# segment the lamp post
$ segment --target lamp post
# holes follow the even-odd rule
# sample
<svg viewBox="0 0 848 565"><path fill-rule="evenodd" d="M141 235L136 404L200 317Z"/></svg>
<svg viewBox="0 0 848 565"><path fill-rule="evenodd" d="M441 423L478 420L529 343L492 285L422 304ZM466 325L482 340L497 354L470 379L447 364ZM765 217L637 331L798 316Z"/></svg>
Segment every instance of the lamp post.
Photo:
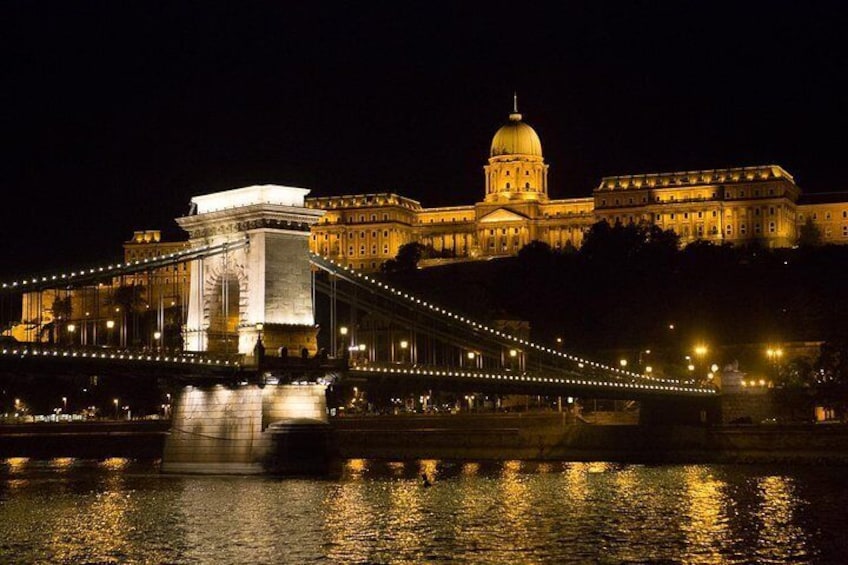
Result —
<svg viewBox="0 0 848 565"><path fill-rule="evenodd" d="M345 357L348 355L347 344L348 327L342 325L339 329L339 333L341 337L341 342L342 356Z"/></svg>
<svg viewBox="0 0 848 565"><path fill-rule="evenodd" d="M404 339L400 341L399 345L401 350L401 363L407 363L407 353L409 346L409 341Z"/></svg>
<svg viewBox="0 0 848 565"><path fill-rule="evenodd" d="M771 347L767 349L766 353L769 359L774 379L777 380L779 376L779 367L780 359L783 354L783 350L778 347Z"/></svg>
<svg viewBox="0 0 848 565"><path fill-rule="evenodd" d="M109 346L111 345L111 337L112 331L114 328L115 324L114 320L106 320L107 336L106 345Z"/></svg>
<svg viewBox="0 0 848 565"><path fill-rule="evenodd" d="M160 351L160 346L161 332L156 330L153 334L154 341L155 347L155 351L158 352Z"/></svg>
<svg viewBox="0 0 848 565"><path fill-rule="evenodd" d="M63 396L62 398L63 406L63 412L66 413L67 411L67 397Z"/></svg>
<svg viewBox="0 0 848 565"><path fill-rule="evenodd" d="M694 352L697 360L696 366L700 369L700 364L708 351L708 349L704 344L699 344L694 348Z"/></svg>
<svg viewBox="0 0 848 565"><path fill-rule="evenodd" d="M72 323L67 324L67 329L69 336L69 345L73 346L74 340L74 333L76 329L76 325Z"/></svg>
<svg viewBox="0 0 848 565"><path fill-rule="evenodd" d="M115 420L119 420L119 398L114 398L113 401L115 412Z"/></svg>

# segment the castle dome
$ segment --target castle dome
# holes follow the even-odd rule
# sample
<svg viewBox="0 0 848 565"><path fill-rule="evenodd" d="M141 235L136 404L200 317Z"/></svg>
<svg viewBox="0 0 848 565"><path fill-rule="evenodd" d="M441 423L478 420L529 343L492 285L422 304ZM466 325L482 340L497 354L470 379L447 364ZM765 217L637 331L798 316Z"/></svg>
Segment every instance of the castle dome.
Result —
<svg viewBox="0 0 848 565"><path fill-rule="evenodd" d="M542 149L539 137L534 129L523 121L520 113L514 111L509 116L509 122L502 126L495 134L492 140L490 154L490 158L504 155L530 155L542 158Z"/></svg>

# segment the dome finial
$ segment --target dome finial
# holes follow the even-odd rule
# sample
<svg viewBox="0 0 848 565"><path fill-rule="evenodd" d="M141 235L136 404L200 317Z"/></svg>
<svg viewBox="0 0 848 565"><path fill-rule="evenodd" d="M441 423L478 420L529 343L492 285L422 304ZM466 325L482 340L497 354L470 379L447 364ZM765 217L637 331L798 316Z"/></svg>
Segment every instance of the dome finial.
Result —
<svg viewBox="0 0 848 565"><path fill-rule="evenodd" d="M517 92L514 91L513 98L513 112L509 116L510 121L521 121L522 115L518 112L517 103Z"/></svg>

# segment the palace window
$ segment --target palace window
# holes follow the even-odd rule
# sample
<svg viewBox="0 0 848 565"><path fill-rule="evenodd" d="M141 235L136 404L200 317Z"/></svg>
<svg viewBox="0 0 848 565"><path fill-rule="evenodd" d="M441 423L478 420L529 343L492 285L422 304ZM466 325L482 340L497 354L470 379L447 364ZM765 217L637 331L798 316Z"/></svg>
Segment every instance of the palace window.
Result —
<svg viewBox="0 0 848 565"><path fill-rule="evenodd" d="M812 215L812 218L814 221L818 219L818 215L815 211Z"/></svg>
<svg viewBox="0 0 848 565"><path fill-rule="evenodd" d="M739 232L740 230L740 235L745 235L747 231L745 222L744 223L740 224Z"/></svg>
<svg viewBox="0 0 848 565"><path fill-rule="evenodd" d="M530 172L529 170L525 170L525 176L529 176Z"/></svg>
<svg viewBox="0 0 848 565"><path fill-rule="evenodd" d="M528 189L530 188L530 183L528 182L526 183L525 184L525 188Z"/></svg>
<svg viewBox="0 0 848 565"><path fill-rule="evenodd" d="M775 233L776 229L776 227L775 222L770 222L769 225L769 232L771 233Z"/></svg>
<svg viewBox="0 0 848 565"><path fill-rule="evenodd" d="M510 189L510 184L508 181L506 184L506 189Z"/></svg>
<svg viewBox="0 0 848 565"><path fill-rule="evenodd" d="M354 247L352 246L349 247L349 251L348 253L349 255L353 255L354 253Z"/></svg>
<svg viewBox="0 0 848 565"><path fill-rule="evenodd" d="M848 210L843 210L842 213L842 218L844 219L848 218Z"/></svg>
<svg viewBox="0 0 848 565"><path fill-rule="evenodd" d="M740 198L744 198L745 196L745 192L744 190L740 190L739 192L739 196Z"/></svg>
<svg viewBox="0 0 848 565"><path fill-rule="evenodd" d="M359 217L359 221L362 222L366 221L365 220L365 216L364 215L360 215Z"/></svg>
<svg viewBox="0 0 848 565"><path fill-rule="evenodd" d="M360 248L360 255L365 255L366 249L365 245L361 245Z"/></svg>
<svg viewBox="0 0 848 565"><path fill-rule="evenodd" d="M377 252L377 247L376 245L372 245L371 251L372 255L375 255Z"/></svg>
<svg viewBox="0 0 848 565"><path fill-rule="evenodd" d="M505 173L505 176L510 176L510 172L508 169Z"/></svg>
<svg viewBox="0 0 848 565"><path fill-rule="evenodd" d="M675 219L675 213L671 213L670 215L670 219L673 220Z"/></svg>
<svg viewBox="0 0 848 565"><path fill-rule="evenodd" d="M717 215L717 213L714 209L712 212L712 216L714 219Z"/></svg>
<svg viewBox="0 0 848 565"><path fill-rule="evenodd" d="M661 214L656 214L655 216L655 220L657 221L661 221Z"/></svg>
<svg viewBox="0 0 848 565"><path fill-rule="evenodd" d="M843 227L842 225L842 236L844 237L848 237L848 225L844 225Z"/></svg>
<svg viewBox="0 0 848 565"><path fill-rule="evenodd" d="M689 215L688 217L688 213L684 213L684 219L688 219Z"/></svg>
<svg viewBox="0 0 848 565"><path fill-rule="evenodd" d="M769 215L774 216L775 214L775 209L774 207L770 207L769 210Z"/></svg>
<svg viewBox="0 0 848 565"><path fill-rule="evenodd" d="M832 237L832 232L831 228L826 228L825 231L825 237L828 239Z"/></svg>
<svg viewBox="0 0 848 565"><path fill-rule="evenodd" d="M760 210L759 208L755 208L754 210L754 214L755 216L759 216L760 214Z"/></svg>
<svg viewBox="0 0 848 565"><path fill-rule="evenodd" d="M601 206L606 206L606 201L607 200L603 199L601 201Z"/></svg>
<svg viewBox="0 0 848 565"><path fill-rule="evenodd" d="M831 212L826 212L825 215L825 220L831 220Z"/></svg>
<svg viewBox="0 0 848 565"><path fill-rule="evenodd" d="M383 237L388 237L388 230L384 230L383 235Z"/></svg>
<svg viewBox="0 0 848 565"><path fill-rule="evenodd" d="M371 217L371 222L376 221L377 217L376 214L372 214Z"/></svg>
<svg viewBox="0 0 848 565"><path fill-rule="evenodd" d="M759 223L755 223L754 226L754 231L757 235L761 233L761 226Z"/></svg>
<svg viewBox="0 0 848 565"><path fill-rule="evenodd" d="M383 221L387 221L388 219L388 214L383 214Z"/></svg>
<svg viewBox="0 0 848 565"><path fill-rule="evenodd" d="M733 228L731 224L728 224L726 227L726 235L730 236L733 232Z"/></svg>

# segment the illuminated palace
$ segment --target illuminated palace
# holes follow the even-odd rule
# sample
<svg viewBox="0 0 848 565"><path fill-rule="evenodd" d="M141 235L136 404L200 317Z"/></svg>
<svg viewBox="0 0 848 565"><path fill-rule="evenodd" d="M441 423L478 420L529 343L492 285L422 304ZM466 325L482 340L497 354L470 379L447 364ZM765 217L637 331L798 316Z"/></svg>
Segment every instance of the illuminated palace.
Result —
<svg viewBox="0 0 848 565"><path fill-rule="evenodd" d="M306 206L327 211L312 229L311 250L358 269L370 271L378 270L383 262L396 256L400 245L416 241L424 245L431 256L445 260L465 260L514 255L531 240L543 241L555 249L580 246L587 229L598 221L629 223L644 222L675 231L684 245L699 239L719 243L740 244L757 240L770 247L785 247L795 245L801 227L809 218L819 229L823 243L848 243L848 193L803 195L789 172L776 165L603 177L591 197L560 199L549 198L548 173L539 136L515 108L508 121L493 136L488 163L484 167L485 199L472 205L426 208L414 200L394 193L382 193L306 198ZM437 261L423 261L423 266Z"/></svg>
<svg viewBox="0 0 848 565"><path fill-rule="evenodd" d="M823 243L848 244L848 192L803 195L790 174L778 165L604 177L588 198L550 199L547 167L538 135L514 108L507 122L493 135L488 162L484 167L484 200L471 205L425 208L413 199L391 193L306 198L305 206L327 212L311 227L310 250L366 272L378 270L386 260L394 258L403 244L417 241L427 247L428 257L421 265L515 255L525 245L537 239L550 245L553 249L578 248L590 227L598 221L652 224L677 233L683 245L699 240L721 243L741 244L757 240L770 247L794 246L803 226L810 221L818 228ZM29 341L63 339L84 343L110 343L123 345L139 340L151 346L178 343L180 330L178 323L185 313L189 280L187 263L122 277L92 288L24 294L22 323L12 331L17 338ZM189 242L161 242L159 231L138 231L124 245L125 262L150 260L185 248ZM160 330L155 333L132 330L141 317ZM64 322L65 331L48 336L44 330L58 327Z"/></svg>

